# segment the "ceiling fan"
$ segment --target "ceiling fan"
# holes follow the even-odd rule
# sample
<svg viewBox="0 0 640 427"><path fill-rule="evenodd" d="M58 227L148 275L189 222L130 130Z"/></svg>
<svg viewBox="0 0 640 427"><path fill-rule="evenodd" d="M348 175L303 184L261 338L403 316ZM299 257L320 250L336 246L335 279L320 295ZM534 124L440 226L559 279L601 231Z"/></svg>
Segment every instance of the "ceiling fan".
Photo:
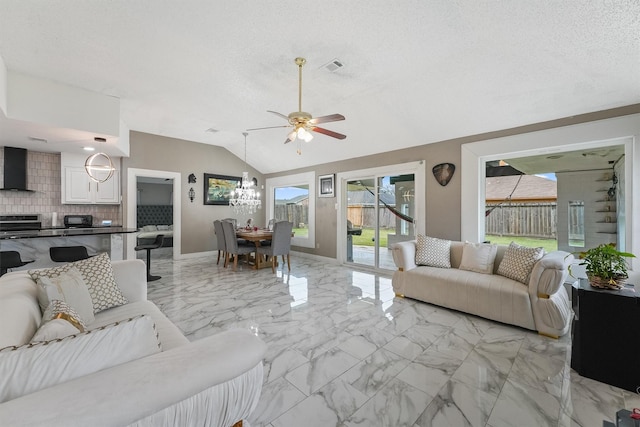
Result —
<svg viewBox="0 0 640 427"><path fill-rule="evenodd" d="M298 57L294 60L299 70L298 111L290 113L288 116L275 111L267 110L269 112L283 118L288 121L288 125L266 127L247 129L247 131L251 131L285 127L293 127L293 129L288 135L284 143L286 144L297 139L307 142L312 141L313 135L309 132L316 132L339 139L345 139L346 135L342 134L323 128L317 126L318 124L337 121L345 120L344 116L340 114L335 114L313 118L311 114L303 111L301 106L302 94L302 68L306 62L305 58ZM301 154L300 147L297 154Z"/></svg>

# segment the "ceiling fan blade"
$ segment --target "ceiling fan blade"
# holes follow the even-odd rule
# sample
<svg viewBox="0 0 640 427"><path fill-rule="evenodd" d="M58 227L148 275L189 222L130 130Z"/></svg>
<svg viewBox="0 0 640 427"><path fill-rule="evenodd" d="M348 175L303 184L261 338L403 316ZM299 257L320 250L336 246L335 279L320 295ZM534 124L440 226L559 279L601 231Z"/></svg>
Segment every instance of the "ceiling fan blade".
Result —
<svg viewBox="0 0 640 427"><path fill-rule="evenodd" d="M269 112L287 120L289 119L288 116L285 115L281 113L275 111L267 110L267 112Z"/></svg>
<svg viewBox="0 0 640 427"><path fill-rule="evenodd" d="M293 140L290 136L288 136L284 143L285 144L286 144L293 141L295 138L294 136Z"/></svg>
<svg viewBox="0 0 640 427"><path fill-rule="evenodd" d="M331 115L330 115L314 118L308 121L309 124L313 125L323 123L338 121L345 120L344 116L340 114L333 114Z"/></svg>
<svg viewBox="0 0 640 427"><path fill-rule="evenodd" d="M326 129L318 127L311 127L310 130L313 131L333 137L341 140L346 138L346 135L342 134Z"/></svg>
<svg viewBox="0 0 640 427"><path fill-rule="evenodd" d="M279 128L283 128L292 127L289 125L281 125L279 126L262 127L258 128L246 129L246 131L251 131L268 129Z"/></svg>

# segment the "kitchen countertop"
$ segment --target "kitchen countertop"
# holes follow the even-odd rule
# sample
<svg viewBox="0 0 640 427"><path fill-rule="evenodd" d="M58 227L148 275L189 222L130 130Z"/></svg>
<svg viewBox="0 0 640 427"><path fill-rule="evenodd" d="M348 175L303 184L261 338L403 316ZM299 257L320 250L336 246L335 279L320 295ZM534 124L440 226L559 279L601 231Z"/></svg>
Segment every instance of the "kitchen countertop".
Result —
<svg viewBox="0 0 640 427"><path fill-rule="evenodd" d="M50 237L81 236L86 235L118 234L121 233L134 233L139 231L135 228L126 228L114 226L109 227L75 228L44 228L39 230L7 231L0 232L0 240L5 239L43 238Z"/></svg>

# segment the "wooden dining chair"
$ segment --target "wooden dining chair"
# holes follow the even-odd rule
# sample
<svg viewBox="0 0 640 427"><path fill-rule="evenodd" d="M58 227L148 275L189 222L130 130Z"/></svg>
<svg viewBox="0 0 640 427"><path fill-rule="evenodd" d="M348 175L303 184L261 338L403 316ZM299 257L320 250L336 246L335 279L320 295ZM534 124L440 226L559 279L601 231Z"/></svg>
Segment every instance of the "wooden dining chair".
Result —
<svg viewBox="0 0 640 427"><path fill-rule="evenodd" d="M281 254L283 263L284 263L284 255L286 255L288 269L290 272L290 256L291 236L293 228L293 223L286 221L275 222L273 230L271 246L263 247L262 246L257 248L259 255L267 255L271 257L272 268L272 272L275 273L275 268L277 256Z"/></svg>
<svg viewBox="0 0 640 427"><path fill-rule="evenodd" d="M220 260L221 254L223 259L223 265L226 269L227 264L226 261L226 244L224 232L222 224L222 221L218 220L214 220L214 228L216 236L217 242L218 252L217 263L218 265Z"/></svg>
<svg viewBox="0 0 640 427"><path fill-rule="evenodd" d="M231 222L226 221L222 221L223 230L226 246L225 265L228 265L230 261L230 255L234 256L233 270L236 271L239 256L244 254L247 258L247 265L248 263L250 254L256 251L256 246L249 246L239 245L236 236L236 232Z"/></svg>

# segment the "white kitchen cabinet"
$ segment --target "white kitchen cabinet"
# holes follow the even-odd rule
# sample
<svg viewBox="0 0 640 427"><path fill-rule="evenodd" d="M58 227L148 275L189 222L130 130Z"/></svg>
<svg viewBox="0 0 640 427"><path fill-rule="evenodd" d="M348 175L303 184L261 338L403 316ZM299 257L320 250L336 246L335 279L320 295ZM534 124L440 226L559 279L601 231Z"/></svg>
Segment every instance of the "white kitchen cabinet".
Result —
<svg viewBox="0 0 640 427"><path fill-rule="evenodd" d="M115 170L113 176L107 181L100 183L91 180L85 170L84 165L84 159L66 155L68 156L62 156L62 183L61 187L62 199L62 204L120 204L120 173L118 169ZM77 165L78 161L82 161L82 166Z"/></svg>

